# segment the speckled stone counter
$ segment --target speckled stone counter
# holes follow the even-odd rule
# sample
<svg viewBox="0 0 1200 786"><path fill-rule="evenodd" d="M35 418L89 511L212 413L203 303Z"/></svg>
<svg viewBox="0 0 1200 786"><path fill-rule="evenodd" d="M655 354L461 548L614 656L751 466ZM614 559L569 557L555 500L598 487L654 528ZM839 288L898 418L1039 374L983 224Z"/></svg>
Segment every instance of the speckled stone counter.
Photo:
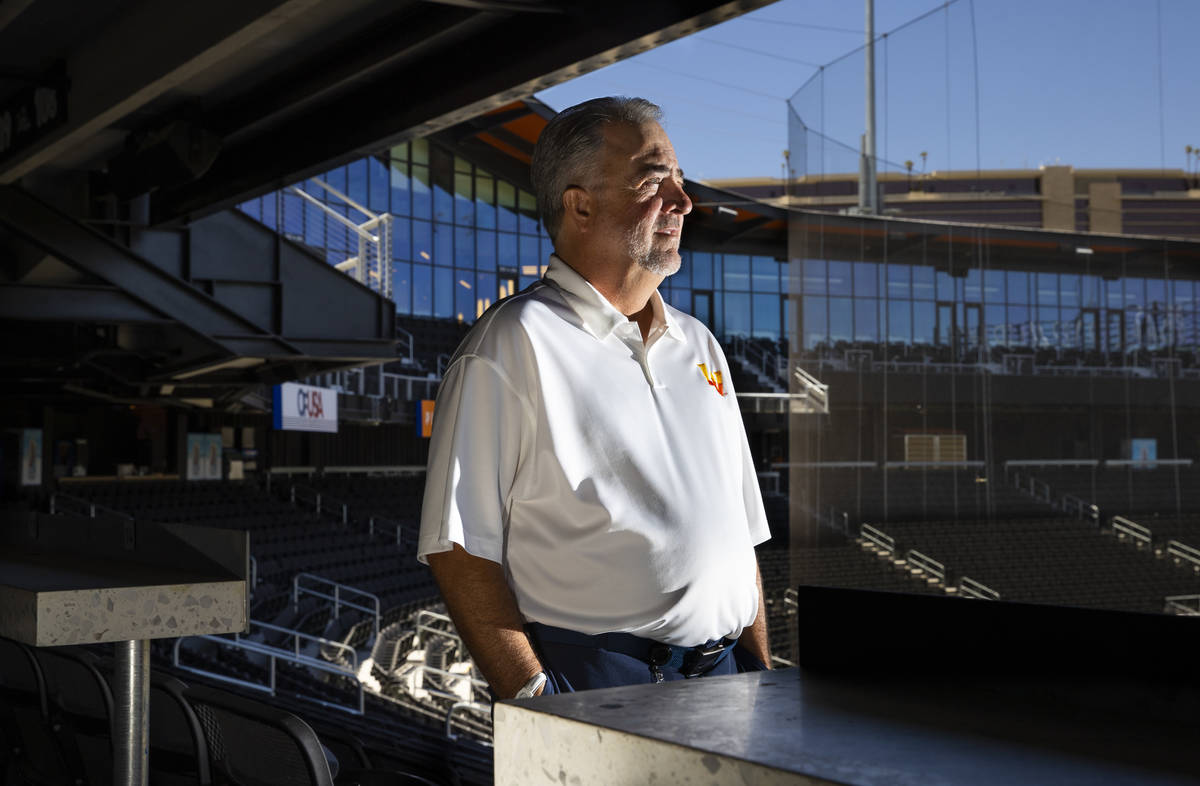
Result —
<svg viewBox="0 0 1200 786"><path fill-rule="evenodd" d="M495 783L499 786L575 786L751 784L853 784L862 786L1034 784L1123 784L1145 786L1200 783L1200 730L1197 726L1063 706L1052 697L1039 698L1036 686L1000 687L892 684L817 675L796 668L779 671L655 685L630 686L496 704L495 720Z"/></svg>

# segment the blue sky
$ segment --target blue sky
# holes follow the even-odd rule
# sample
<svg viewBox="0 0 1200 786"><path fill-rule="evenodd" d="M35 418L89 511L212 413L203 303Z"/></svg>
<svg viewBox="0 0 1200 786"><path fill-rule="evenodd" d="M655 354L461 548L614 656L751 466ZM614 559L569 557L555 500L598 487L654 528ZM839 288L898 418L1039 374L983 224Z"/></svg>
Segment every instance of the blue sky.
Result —
<svg viewBox="0 0 1200 786"><path fill-rule="evenodd" d="M1195 54L1200 28L1200 0L959 0L947 9L933 0L876 0L876 34L892 31L885 48L877 45L878 154L898 165L909 158L920 171L920 151L927 151L927 169L1017 168L1059 163L1080 167L1185 167L1185 144L1200 148L1200 58ZM862 52L837 60L863 44L862 0L782 0L752 13L539 93L537 97L556 109L602 94L642 95L664 106L667 127L687 175L703 179L781 175L784 149L799 145L789 138L786 101L809 83L793 102L808 125L856 149L864 114ZM855 166L852 155L835 155L836 145L826 144L823 157L810 137L808 161L792 167L844 172ZM930 10L936 13L899 31L895 29ZM814 80L819 64L832 63Z"/></svg>

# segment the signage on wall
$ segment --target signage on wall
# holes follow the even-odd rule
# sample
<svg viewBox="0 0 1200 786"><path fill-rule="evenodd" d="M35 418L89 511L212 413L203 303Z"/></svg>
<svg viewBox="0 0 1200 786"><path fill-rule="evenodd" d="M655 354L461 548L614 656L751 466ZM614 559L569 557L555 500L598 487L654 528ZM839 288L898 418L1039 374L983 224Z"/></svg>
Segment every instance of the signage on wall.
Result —
<svg viewBox="0 0 1200 786"><path fill-rule="evenodd" d="M186 480L220 480L222 476L222 443L221 434L187 433Z"/></svg>
<svg viewBox="0 0 1200 786"><path fill-rule="evenodd" d="M338 433L338 406L337 391L331 388L323 388L293 383L284 383L274 387L273 426L276 430L293 430L330 433Z"/></svg>
<svg viewBox="0 0 1200 786"><path fill-rule="evenodd" d="M430 399L421 399L416 404L417 408L416 417L416 429L418 437L427 438L431 437L435 401Z"/></svg>
<svg viewBox="0 0 1200 786"><path fill-rule="evenodd" d="M1134 464L1134 468L1142 468L1155 467L1157 460L1157 440L1153 438L1139 438L1128 440L1128 457Z"/></svg>
<svg viewBox="0 0 1200 786"><path fill-rule="evenodd" d="M21 433L20 448L20 486L40 486L42 481L43 434L41 429L23 429Z"/></svg>
<svg viewBox="0 0 1200 786"><path fill-rule="evenodd" d="M5 159L40 140L67 121L67 100L68 82L62 77L61 68L57 68L15 92L0 105L0 161Z"/></svg>

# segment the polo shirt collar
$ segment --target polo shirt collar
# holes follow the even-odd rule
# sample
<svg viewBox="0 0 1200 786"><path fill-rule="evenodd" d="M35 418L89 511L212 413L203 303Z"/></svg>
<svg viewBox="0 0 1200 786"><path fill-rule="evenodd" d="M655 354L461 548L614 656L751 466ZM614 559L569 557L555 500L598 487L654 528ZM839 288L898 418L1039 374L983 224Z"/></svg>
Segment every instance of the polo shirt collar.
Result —
<svg viewBox="0 0 1200 786"><path fill-rule="evenodd" d="M549 263L544 278L563 292L569 304L592 334L602 339L608 336L620 325L627 324L630 320L607 300L594 286L568 264L555 254L550 256ZM650 298L653 316L650 332L652 336L656 329L665 325L665 335L686 343L685 334L675 319L666 309L660 293L655 289Z"/></svg>

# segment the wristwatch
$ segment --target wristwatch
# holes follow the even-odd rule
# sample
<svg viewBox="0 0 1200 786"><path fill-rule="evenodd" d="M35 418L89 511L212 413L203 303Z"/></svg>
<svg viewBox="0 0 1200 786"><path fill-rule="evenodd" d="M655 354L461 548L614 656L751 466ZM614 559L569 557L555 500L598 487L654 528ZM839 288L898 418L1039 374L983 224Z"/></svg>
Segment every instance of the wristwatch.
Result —
<svg viewBox="0 0 1200 786"><path fill-rule="evenodd" d="M538 672L518 691L515 697L519 699L533 697L543 686L547 681L547 675L543 672Z"/></svg>

